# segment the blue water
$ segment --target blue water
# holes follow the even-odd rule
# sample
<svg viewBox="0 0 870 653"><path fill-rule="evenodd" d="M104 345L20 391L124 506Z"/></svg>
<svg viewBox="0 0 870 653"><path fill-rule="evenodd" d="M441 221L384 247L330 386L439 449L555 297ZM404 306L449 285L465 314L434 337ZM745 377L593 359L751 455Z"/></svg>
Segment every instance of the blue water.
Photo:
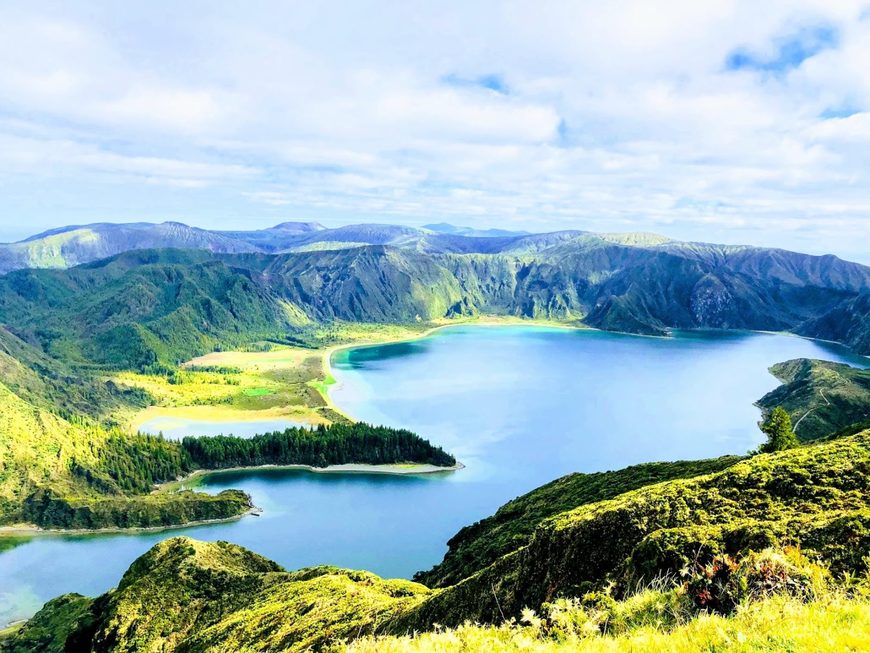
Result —
<svg viewBox="0 0 870 653"><path fill-rule="evenodd" d="M446 328L422 340L339 351L332 362L338 383L331 392L338 406L360 420L410 428L457 455L467 467L459 472L427 476L343 475L271 470L211 476L205 487L213 493L232 486L249 492L265 514L231 523L143 534L32 537L0 554L0 624L30 615L47 599L70 590L93 596L115 585L132 560L161 539L181 533L205 540L223 539L242 544L290 568L325 563L371 570L384 576L408 576L441 560L448 539L460 528L490 514L505 501L568 472L612 469L644 461L703 457L745 452L760 441L754 402L778 383L766 370L773 363L797 357L821 358L866 366L867 360L837 346L786 336L751 333L682 333L668 339L531 327L476 327Z"/></svg>
<svg viewBox="0 0 870 653"><path fill-rule="evenodd" d="M304 422L282 419L250 421L230 421L226 422L198 420L165 416L153 418L139 425L138 430L143 433L155 434L161 434L168 440L180 440L188 436L205 436L232 435L242 438L249 438L258 434L276 431L283 431L288 428L302 426L307 426Z"/></svg>

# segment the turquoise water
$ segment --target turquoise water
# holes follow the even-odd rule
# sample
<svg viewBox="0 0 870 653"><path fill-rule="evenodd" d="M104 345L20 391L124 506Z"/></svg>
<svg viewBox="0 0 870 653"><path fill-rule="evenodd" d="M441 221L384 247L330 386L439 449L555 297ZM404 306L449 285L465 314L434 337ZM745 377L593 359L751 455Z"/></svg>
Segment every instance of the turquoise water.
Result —
<svg viewBox="0 0 870 653"><path fill-rule="evenodd" d="M265 514L231 523L143 534L32 537L20 539L0 555L0 624L30 615L47 599L70 590L93 596L115 585L131 561L159 540L181 533L205 540L223 539L242 544L291 568L323 563L371 570L382 575L406 577L441 560L449 538L461 527L488 515L507 500L568 472L606 470L644 461L702 457L744 452L760 442L754 402L778 383L766 370L773 363L797 357L814 357L866 366L867 360L837 346L786 336L751 333L683 333L669 339L530 327L454 327L417 341L339 351L334 358L334 400L343 410L362 420L411 428L454 453L467 467L459 472L424 476L391 476L371 474L328 475L276 470L213 475L204 487L213 493L232 486L249 492Z"/></svg>
<svg viewBox="0 0 870 653"><path fill-rule="evenodd" d="M156 417L141 424L138 428L141 433L162 434L166 439L179 440L188 436L201 436L234 435L241 438L249 438L262 433L277 431L282 431L288 428L307 425L302 422L283 419L234 422L230 421L224 422L200 420L162 416Z"/></svg>

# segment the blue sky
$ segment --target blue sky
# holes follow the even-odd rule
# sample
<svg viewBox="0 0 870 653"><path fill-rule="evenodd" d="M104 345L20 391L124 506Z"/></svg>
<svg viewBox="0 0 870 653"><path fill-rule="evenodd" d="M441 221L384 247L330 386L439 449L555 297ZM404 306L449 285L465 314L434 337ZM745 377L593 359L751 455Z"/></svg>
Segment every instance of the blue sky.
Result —
<svg viewBox="0 0 870 653"><path fill-rule="evenodd" d="M780 246L870 262L870 74L870 6L866 1L636 2L251 2L9 2L0 5L0 240L13 240L66 223L172 219L211 228L258 228L286 220L316 220L328 225L376 221L415 225L444 221L474 226L539 230L653 231L684 239Z"/></svg>

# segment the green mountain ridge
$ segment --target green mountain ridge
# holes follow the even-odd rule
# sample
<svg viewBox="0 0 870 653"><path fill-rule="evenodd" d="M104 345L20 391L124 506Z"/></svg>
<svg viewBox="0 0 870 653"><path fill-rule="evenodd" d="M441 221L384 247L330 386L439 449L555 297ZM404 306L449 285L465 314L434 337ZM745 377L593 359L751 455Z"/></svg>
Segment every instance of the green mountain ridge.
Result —
<svg viewBox="0 0 870 653"><path fill-rule="evenodd" d="M767 411L781 405L789 412L797 435L803 440L816 439L841 430L857 423L870 422L870 370L851 367L847 365L819 360L797 359L776 364L770 370L783 384L760 399L758 405Z"/></svg>
<svg viewBox="0 0 870 653"><path fill-rule="evenodd" d="M139 223L119 224L103 223L59 228L29 238L18 243L0 244L0 273L23 268L66 268L111 256L128 250L166 247L228 252L257 251L254 246L219 233L195 228L176 222L166 222L161 224Z"/></svg>

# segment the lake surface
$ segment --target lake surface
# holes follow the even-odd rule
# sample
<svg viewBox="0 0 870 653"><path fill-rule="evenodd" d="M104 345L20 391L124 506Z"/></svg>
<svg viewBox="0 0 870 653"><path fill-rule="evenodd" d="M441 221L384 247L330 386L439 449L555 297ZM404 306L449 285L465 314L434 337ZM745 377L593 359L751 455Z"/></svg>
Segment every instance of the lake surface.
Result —
<svg viewBox="0 0 870 653"><path fill-rule="evenodd" d="M153 434L162 434L166 439L175 440L180 440L188 436L203 436L232 435L242 438L249 438L255 435L269 432L282 431L292 427L307 426L303 422L281 419L270 420L224 421L197 420L177 417L161 416L146 421L137 427L139 432Z"/></svg>
<svg viewBox="0 0 870 653"><path fill-rule="evenodd" d="M422 340L338 351L332 360L337 383L331 393L338 406L358 419L413 429L456 455L467 467L456 473L419 476L393 476L370 474L323 474L275 470L214 475L205 482L210 493L233 487L248 491L265 514L231 523L142 534L67 536L47 535L4 542L15 545L0 553L0 624L30 615L46 600L67 591L95 595L113 587L131 562L159 540L181 533L205 540L229 539L292 568L324 563L368 569L382 575L407 577L438 562L446 550L446 541L461 527L488 515L507 500L569 472L612 469L643 461L697 458L744 452L761 442L754 402L779 383L766 371L771 364L796 357L821 358L866 366L868 361L841 347L787 336L750 333L682 333L670 339L533 327L473 327L446 328Z"/></svg>

